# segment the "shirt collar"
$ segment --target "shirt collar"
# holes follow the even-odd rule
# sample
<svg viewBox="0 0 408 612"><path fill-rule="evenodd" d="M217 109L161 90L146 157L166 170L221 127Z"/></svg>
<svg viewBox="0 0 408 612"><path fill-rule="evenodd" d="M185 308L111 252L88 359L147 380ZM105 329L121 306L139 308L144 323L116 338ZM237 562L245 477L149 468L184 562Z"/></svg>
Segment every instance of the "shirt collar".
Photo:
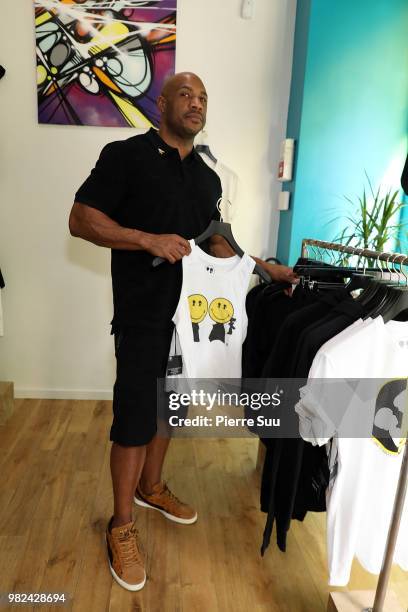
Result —
<svg viewBox="0 0 408 612"><path fill-rule="evenodd" d="M165 142L160 136L157 130L153 128L151 128L146 134L149 140L154 147L158 151L160 155L164 155L165 153L178 152L177 148L172 147ZM183 161L197 159L199 155L193 146L193 150L189 153Z"/></svg>

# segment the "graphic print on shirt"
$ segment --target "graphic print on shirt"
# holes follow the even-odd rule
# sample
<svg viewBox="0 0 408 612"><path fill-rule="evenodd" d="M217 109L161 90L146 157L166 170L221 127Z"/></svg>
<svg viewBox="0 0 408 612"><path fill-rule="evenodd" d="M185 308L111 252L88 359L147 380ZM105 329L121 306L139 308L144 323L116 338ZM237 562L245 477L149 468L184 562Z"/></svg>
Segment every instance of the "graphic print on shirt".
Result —
<svg viewBox="0 0 408 612"><path fill-rule="evenodd" d="M404 412L407 402L407 379L396 379L388 382L380 389L376 401L372 437L375 443L385 452L392 455L399 454L403 449L402 427Z"/></svg>
<svg viewBox="0 0 408 612"><path fill-rule="evenodd" d="M193 334L194 342L200 342L199 333L199 325L204 319L207 313L208 309L208 302L204 295L198 294L193 294L188 296L188 300L190 315L192 323Z"/></svg>
<svg viewBox="0 0 408 612"><path fill-rule="evenodd" d="M231 335L235 327L236 318L233 317L234 313L234 307L230 300L222 297L219 297L212 300L209 307L207 298L201 294L193 294L188 297L189 310L192 323L193 335L194 342L200 342L199 325L205 318L208 313L214 324L209 336L210 342L217 340L225 343L226 330L225 325L228 325L227 335Z"/></svg>
<svg viewBox="0 0 408 612"><path fill-rule="evenodd" d="M232 303L226 298L219 297L214 299L210 304L209 310L209 314L214 323L214 325L209 337L210 342L217 340L219 340L225 343L225 325L229 324L227 335L231 335L235 328L234 324L237 320L233 317L234 313L234 308Z"/></svg>

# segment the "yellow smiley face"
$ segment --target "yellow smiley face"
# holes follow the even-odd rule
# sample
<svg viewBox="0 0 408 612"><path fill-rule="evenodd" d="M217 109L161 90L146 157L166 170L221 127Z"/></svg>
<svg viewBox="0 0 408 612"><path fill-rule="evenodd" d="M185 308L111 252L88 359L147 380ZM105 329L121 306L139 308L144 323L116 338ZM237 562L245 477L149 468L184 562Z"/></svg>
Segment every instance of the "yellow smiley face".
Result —
<svg viewBox="0 0 408 612"><path fill-rule="evenodd" d="M234 309L232 303L228 300L224 298L216 298L210 303L209 312L210 316L215 322L223 324L230 321L234 314Z"/></svg>
<svg viewBox="0 0 408 612"><path fill-rule="evenodd" d="M198 294L193 294L188 297L189 308L190 312L191 319L193 323L198 323L202 322L206 315L208 310L208 302L206 298L202 295Z"/></svg>

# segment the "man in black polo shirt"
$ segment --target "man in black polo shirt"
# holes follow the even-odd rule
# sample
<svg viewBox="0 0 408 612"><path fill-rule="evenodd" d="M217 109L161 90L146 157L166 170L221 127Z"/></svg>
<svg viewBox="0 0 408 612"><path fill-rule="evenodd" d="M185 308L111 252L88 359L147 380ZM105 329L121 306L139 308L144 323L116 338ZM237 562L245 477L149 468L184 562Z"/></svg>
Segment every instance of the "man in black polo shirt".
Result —
<svg viewBox="0 0 408 612"><path fill-rule="evenodd" d="M218 177L193 149L194 137L206 124L207 93L201 80L192 73L180 73L168 79L157 102L161 115L160 129L106 145L90 175L77 192L69 223L71 234L112 249L111 265L114 309L112 325L117 363L117 375L114 387L111 462L114 502L114 512L107 529L107 543L111 572L120 585L130 590L137 590L143 587L146 577L132 515L132 500L140 505L158 510L169 519L179 523L190 524L198 519L195 510L179 500L161 480L161 472L169 440L156 435L157 398L156 380L164 377L173 327L171 320L179 299L182 278L181 259L191 251L188 240L205 231L211 219L218 219L217 202L221 195L221 185ZM294 280L292 270L283 266L273 266L257 260L277 280ZM211 252L216 256L231 256L231 249L221 237L214 237L211 242ZM161 256L169 262L153 269L152 262L154 256Z"/></svg>

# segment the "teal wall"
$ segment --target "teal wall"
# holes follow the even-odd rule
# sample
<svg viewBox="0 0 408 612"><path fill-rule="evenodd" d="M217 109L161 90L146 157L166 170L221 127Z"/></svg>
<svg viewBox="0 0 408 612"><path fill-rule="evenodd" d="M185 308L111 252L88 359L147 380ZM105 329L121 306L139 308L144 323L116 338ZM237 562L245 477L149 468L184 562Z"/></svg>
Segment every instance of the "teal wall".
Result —
<svg viewBox="0 0 408 612"><path fill-rule="evenodd" d="M298 0L292 80L287 129L287 136L296 138L297 151L294 180L290 183L284 183L283 189L292 191L290 210L281 212L277 256L283 261L293 265L300 253L301 240L306 237L332 241L345 222L341 218L348 210L344 195L354 198L363 192L366 171L375 186L398 187L407 147L408 95L408 1L401 0Z"/></svg>
<svg viewBox="0 0 408 612"><path fill-rule="evenodd" d="M406 224L404 228L402 229L399 237L401 243L399 247L399 251L403 253L408 253L408 196L404 194L402 202L406 205L405 206L401 213L400 222Z"/></svg>

